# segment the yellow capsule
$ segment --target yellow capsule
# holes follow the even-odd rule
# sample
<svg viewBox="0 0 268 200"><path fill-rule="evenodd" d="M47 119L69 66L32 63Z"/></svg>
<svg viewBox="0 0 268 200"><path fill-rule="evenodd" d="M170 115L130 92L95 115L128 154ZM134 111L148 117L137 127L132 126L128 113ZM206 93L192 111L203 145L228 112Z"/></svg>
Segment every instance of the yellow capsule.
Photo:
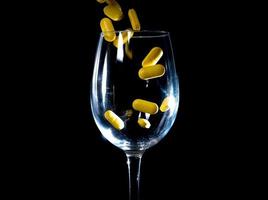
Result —
<svg viewBox="0 0 268 200"><path fill-rule="evenodd" d="M162 49L159 47L156 47L152 48L150 52L147 55L142 62L142 66L144 67L153 66L151 65L156 65L157 63L160 59L162 57L163 53Z"/></svg>
<svg viewBox="0 0 268 200"><path fill-rule="evenodd" d="M162 103L160 107L161 112L165 112L169 110L170 109L170 105L171 99L170 97L166 97L162 102Z"/></svg>
<svg viewBox="0 0 268 200"><path fill-rule="evenodd" d="M128 58L132 60L133 58L133 53L131 49L129 48L129 44L130 43L126 42L125 47L125 54L126 54Z"/></svg>
<svg viewBox="0 0 268 200"><path fill-rule="evenodd" d="M117 21L121 20L123 17L123 13L120 5L115 1L112 3L111 3L104 7L103 11L105 15L112 19L112 20Z"/></svg>
<svg viewBox="0 0 268 200"><path fill-rule="evenodd" d="M105 3L107 1L105 0L95 0L100 3Z"/></svg>
<svg viewBox="0 0 268 200"><path fill-rule="evenodd" d="M118 46L121 46L130 40L134 33L133 31L129 30L121 32L119 34L113 42L114 46L118 48Z"/></svg>
<svg viewBox="0 0 268 200"><path fill-rule="evenodd" d="M123 129L124 127L124 123L113 111L109 110L107 110L104 114L105 119L109 121L110 124L115 128L119 130Z"/></svg>
<svg viewBox="0 0 268 200"><path fill-rule="evenodd" d="M115 40L116 39L116 35L114 31L114 28L112 22L109 18L103 18L100 23L100 26L102 31L104 35L104 39L109 42L111 42Z"/></svg>
<svg viewBox="0 0 268 200"><path fill-rule="evenodd" d="M141 118L138 119L138 125L139 123L140 127L144 128L148 128L146 129L150 128L151 124L150 123L147 119Z"/></svg>
<svg viewBox="0 0 268 200"><path fill-rule="evenodd" d="M140 24L136 11L133 9L129 9L128 14L131 25L133 30L138 31L140 31L141 27Z"/></svg>
<svg viewBox="0 0 268 200"><path fill-rule="evenodd" d="M133 101L132 106L134 110L146 113L152 114L156 114L158 111L158 105L156 103L140 99L137 99Z"/></svg>
<svg viewBox="0 0 268 200"><path fill-rule="evenodd" d="M140 79L145 80L147 80L157 78L163 76L165 73L165 67L163 65L159 64L151 66L143 68L141 68L138 72L138 76L139 74Z"/></svg>

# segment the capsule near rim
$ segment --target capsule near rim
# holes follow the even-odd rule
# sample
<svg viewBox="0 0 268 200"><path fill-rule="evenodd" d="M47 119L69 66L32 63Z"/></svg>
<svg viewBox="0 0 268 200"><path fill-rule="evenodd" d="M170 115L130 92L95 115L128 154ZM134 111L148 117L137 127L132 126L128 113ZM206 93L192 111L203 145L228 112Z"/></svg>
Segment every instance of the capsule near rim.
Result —
<svg viewBox="0 0 268 200"><path fill-rule="evenodd" d="M100 23L100 26L102 31L104 35L104 39L109 42L111 42L115 40L116 39L116 35L114 31L114 28L112 22L109 18L103 18Z"/></svg>
<svg viewBox="0 0 268 200"><path fill-rule="evenodd" d="M121 46L130 40L134 33L134 32L128 29L129 30L125 31L119 32L119 34L113 42L113 45L118 48L118 46Z"/></svg>
<svg viewBox="0 0 268 200"><path fill-rule="evenodd" d="M149 66L156 65L157 63L161 58L163 54L163 52L161 48L159 47L154 47L154 49L153 47L144 59L143 58L142 65L143 67L147 67Z"/></svg>
<svg viewBox="0 0 268 200"><path fill-rule="evenodd" d="M143 80L147 80L161 77L162 76L165 74L165 67L161 64L156 64L158 65L148 66L150 67L145 67L141 68L138 72L138 76Z"/></svg>
<svg viewBox="0 0 268 200"><path fill-rule="evenodd" d="M128 14L131 25L133 30L138 31L140 31L141 27L140 24L139 19L135 10L133 9L129 9Z"/></svg>
<svg viewBox="0 0 268 200"><path fill-rule="evenodd" d="M148 120L143 118L139 118L138 121L138 125L139 123L140 127L144 128L149 129L151 125L149 121Z"/></svg>
<svg viewBox="0 0 268 200"><path fill-rule="evenodd" d="M162 102L160 108L161 112L165 112L169 110L170 108L170 104L171 98L170 97L166 97Z"/></svg>
<svg viewBox="0 0 268 200"><path fill-rule="evenodd" d="M105 119L115 128L118 130L120 130L124 128L124 123L113 111L109 110L107 110L104 114Z"/></svg>
<svg viewBox="0 0 268 200"><path fill-rule="evenodd" d="M137 99L133 101L132 106L134 110L139 111L144 113L155 114L158 112L158 105L156 103L141 99Z"/></svg>
<svg viewBox="0 0 268 200"><path fill-rule="evenodd" d="M110 18L114 21L119 21L123 18L123 14L120 4L115 1L112 3L111 3L104 7L103 11L106 16Z"/></svg>

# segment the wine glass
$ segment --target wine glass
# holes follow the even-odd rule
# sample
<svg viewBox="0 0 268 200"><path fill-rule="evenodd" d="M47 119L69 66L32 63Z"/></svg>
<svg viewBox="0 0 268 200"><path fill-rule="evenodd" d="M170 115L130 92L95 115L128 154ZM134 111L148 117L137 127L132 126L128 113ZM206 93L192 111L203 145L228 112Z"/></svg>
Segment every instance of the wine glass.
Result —
<svg viewBox="0 0 268 200"><path fill-rule="evenodd" d="M163 31L151 31L147 30L136 32L129 30L124 31L106 32L100 34L96 55L92 79L91 92L90 100L92 113L97 126L104 137L115 146L123 150L126 155L128 168L129 180L129 200L139 200L139 193L140 165L142 156L145 150L155 145L168 133L174 122L176 117L179 103L179 87L174 60L172 47L169 32Z"/></svg>

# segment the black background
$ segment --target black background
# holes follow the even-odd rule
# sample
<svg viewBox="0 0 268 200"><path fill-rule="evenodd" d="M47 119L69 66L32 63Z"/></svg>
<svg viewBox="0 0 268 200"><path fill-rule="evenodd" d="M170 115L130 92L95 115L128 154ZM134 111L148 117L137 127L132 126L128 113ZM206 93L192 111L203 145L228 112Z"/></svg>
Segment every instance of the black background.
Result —
<svg viewBox="0 0 268 200"><path fill-rule="evenodd" d="M16 84L16 105L11 114L17 121L10 127L20 130L18 134L12 134L15 150L11 148L7 150L15 151L11 159L9 184L17 190L9 194L38 199L43 197L50 198L95 199L127 199L128 191L128 182L126 160L124 153L105 140L94 123L89 106L89 89L99 31L99 20L104 15L101 11L103 6L92 0L87 2L56 4L50 3L38 5L24 12L24 18L17 18L18 43L14 47L18 55L18 60L22 63L15 78L20 81ZM243 121L247 112L246 103L241 97L246 91L245 78L240 61L241 55L240 51L245 45L237 31L244 22L236 12L237 8L233 5L190 2L186 3L170 1L137 0L131 2L140 16L142 28L171 31L177 70L180 80L181 100L177 119L169 134L157 145L144 154L141 173L141 190L143 199L184 199L199 198L216 199L251 195L251 191L247 186L249 175L244 160L248 150L244 149L246 135L243 130L250 129L250 125Z"/></svg>

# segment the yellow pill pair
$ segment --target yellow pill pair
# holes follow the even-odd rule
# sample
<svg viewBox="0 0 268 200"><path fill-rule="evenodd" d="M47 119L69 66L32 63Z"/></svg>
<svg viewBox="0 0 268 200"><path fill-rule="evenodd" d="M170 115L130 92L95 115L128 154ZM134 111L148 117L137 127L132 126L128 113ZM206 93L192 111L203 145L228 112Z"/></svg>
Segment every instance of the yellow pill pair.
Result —
<svg viewBox="0 0 268 200"><path fill-rule="evenodd" d="M124 128L124 123L122 119L116 115L113 111L109 110L107 110L104 114L105 119L115 128L118 130L120 130Z"/></svg>
<svg viewBox="0 0 268 200"><path fill-rule="evenodd" d="M165 67L161 64L157 64L157 63L161 58L163 54L163 52L161 48L159 47L155 47L150 50L150 51L146 56L142 62L142 67L138 72L138 76L143 80L147 80L161 77L162 76L165 74Z"/></svg>

